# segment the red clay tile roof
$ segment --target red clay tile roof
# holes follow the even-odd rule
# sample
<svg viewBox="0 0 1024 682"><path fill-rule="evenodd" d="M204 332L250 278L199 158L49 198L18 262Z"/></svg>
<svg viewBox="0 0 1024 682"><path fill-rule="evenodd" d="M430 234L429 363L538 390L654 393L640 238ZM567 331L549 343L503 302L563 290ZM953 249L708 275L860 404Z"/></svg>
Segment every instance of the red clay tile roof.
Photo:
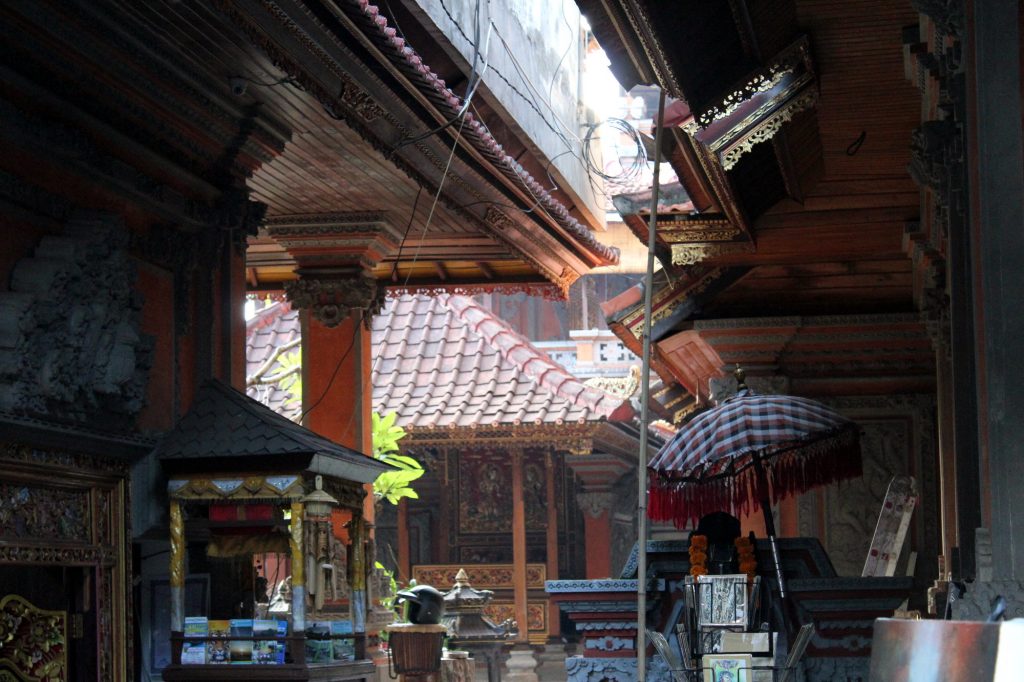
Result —
<svg viewBox="0 0 1024 682"><path fill-rule="evenodd" d="M258 376L272 376L281 369L276 360L276 356L292 352L277 350L292 347L296 350L300 350L301 332L298 311L292 310L289 302L276 302L258 312L247 324L246 355L247 395L267 405L283 416L294 420L301 413L301 401L292 401L293 396L276 382L253 385L253 379Z"/></svg>
<svg viewBox="0 0 1024 682"><path fill-rule="evenodd" d="M522 424L553 424L608 420L630 420L634 414L629 402L588 386L561 367L505 323L467 297L443 295L433 296L406 296L390 299L382 312L374 318L371 345L374 356L373 385L373 410L382 413L397 412L399 425L405 428L500 427ZM287 303L278 303L249 322L247 356L250 376L271 357L270 339L293 340L298 336L298 318ZM282 409L282 393L271 392L265 396L272 407ZM249 395L258 397L258 389L249 388ZM294 407L284 412L293 416L298 412Z"/></svg>

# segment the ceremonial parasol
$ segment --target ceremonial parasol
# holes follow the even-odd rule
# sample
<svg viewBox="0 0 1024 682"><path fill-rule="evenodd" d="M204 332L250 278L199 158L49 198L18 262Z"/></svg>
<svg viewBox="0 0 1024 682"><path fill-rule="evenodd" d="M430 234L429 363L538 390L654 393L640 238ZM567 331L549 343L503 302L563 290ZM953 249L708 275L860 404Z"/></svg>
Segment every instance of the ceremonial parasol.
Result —
<svg viewBox="0 0 1024 682"><path fill-rule="evenodd" d="M695 418L676 433L649 464L648 515L652 520L673 521L678 528L713 511L735 511L743 513L762 507L781 597L786 600L785 586L779 563L771 505L790 495L861 474L859 430L855 423L819 402L794 396L755 394L746 387L742 369L737 368L738 391L736 395Z"/></svg>

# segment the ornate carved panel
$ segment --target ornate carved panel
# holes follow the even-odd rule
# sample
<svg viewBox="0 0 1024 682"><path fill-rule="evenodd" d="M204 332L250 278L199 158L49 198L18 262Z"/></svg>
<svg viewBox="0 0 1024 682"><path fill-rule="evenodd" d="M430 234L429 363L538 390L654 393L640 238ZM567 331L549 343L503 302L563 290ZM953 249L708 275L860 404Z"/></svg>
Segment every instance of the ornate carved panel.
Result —
<svg viewBox="0 0 1024 682"><path fill-rule="evenodd" d="M69 490L45 486L11 484L0 482L0 537L8 538L88 542L92 539L91 524L91 507L88 490Z"/></svg>
<svg viewBox="0 0 1024 682"><path fill-rule="evenodd" d="M13 268L9 292L0 293L0 310L7 322L0 340L0 409L84 420L94 416L103 427L125 427L143 406L148 372L152 359L152 340L140 332L139 314L143 300L132 290L136 271L126 251L127 237L116 219L103 215L80 215L71 220L61 236L44 236L31 257L21 258Z"/></svg>
<svg viewBox="0 0 1024 682"><path fill-rule="evenodd" d="M67 679L67 612L42 610L18 595L7 595L0 599L0 681L41 680L45 682L59 682Z"/></svg>
<svg viewBox="0 0 1024 682"><path fill-rule="evenodd" d="M104 680L126 679L131 656L131 609L128 579L129 527L127 468L125 462L109 461L87 454L45 450L8 443L0 445L0 563L31 571L37 566L78 566L91 568L96 587L95 623L98 677ZM3 673L3 663L0 659L0 681ZM0 612L0 630L4 618ZM0 646L5 638L0 633Z"/></svg>
<svg viewBox="0 0 1024 682"><path fill-rule="evenodd" d="M511 458L494 456L487 454L463 453L459 459L457 492L458 532L466 533L512 532L512 477Z"/></svg>

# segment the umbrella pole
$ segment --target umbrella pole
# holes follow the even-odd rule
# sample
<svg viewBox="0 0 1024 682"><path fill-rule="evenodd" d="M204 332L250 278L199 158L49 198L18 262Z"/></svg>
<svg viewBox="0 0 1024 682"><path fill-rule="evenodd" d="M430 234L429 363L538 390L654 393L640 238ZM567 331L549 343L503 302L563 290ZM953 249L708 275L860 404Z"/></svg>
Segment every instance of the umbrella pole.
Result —
<svg viewBox="0 0 1024 682"><path fill-rule="evenodd" d="M637 682L646 682L646 642L647 538L648 529L647 516L647 479L650 377L651 329L653 278L656 238L657 210L659 195L660 159L665 103L665 90L660 88L657 127L655 133L655 149L650 217L648 229L648 249L644 293L644 309L641 390L640 447L638 461L638 554L637 589Z"/></svg>
<svg viewBox="0 0 1024 682"><path fill-rule="evenodd" d="M787 589L781 563L776 537L776 529L769 499L769 487L766 473L759 455L754 455L753 460L753 465L758 482L759 496L765 524L766 533L769 543L775 576L777 582L782 609L783 623L787 636L790 636L799 622L799 618Z"/></svg>

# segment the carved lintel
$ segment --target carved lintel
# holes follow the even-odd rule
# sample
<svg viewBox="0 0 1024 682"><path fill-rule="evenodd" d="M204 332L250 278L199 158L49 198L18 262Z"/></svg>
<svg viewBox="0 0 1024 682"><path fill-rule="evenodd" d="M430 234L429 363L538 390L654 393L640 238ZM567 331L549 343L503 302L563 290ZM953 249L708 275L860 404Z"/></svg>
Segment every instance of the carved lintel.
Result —
<svg viewBox="0 0 1024 682"><path fill-rule="evenodd" d="M370 274L364 272L320 273L316 274L300 271L300 279L284 283L285 295L296 309L308 309L321 323L330 328L335 327L354 313L360 311L363 321L368 323L371 317L380 311L385 302L385 291Z"/></svg>
<svg viewBox="0 0 1024 682"><path fill-rule="evenodd" d="M586 492L578 494L576 498L578 506L583 511L593 518L597 518L611 509L615 501L616 495L612 492Z"/></svg>
<svg viewBox="0 0 1024 682"><path fill-rule="evenodd" d="M717 242L713 243L693 244L672 244L672 262L676 265L694 265L712 257L733 253L749 253L754 251L753 243L745 242Z"/></svg>

